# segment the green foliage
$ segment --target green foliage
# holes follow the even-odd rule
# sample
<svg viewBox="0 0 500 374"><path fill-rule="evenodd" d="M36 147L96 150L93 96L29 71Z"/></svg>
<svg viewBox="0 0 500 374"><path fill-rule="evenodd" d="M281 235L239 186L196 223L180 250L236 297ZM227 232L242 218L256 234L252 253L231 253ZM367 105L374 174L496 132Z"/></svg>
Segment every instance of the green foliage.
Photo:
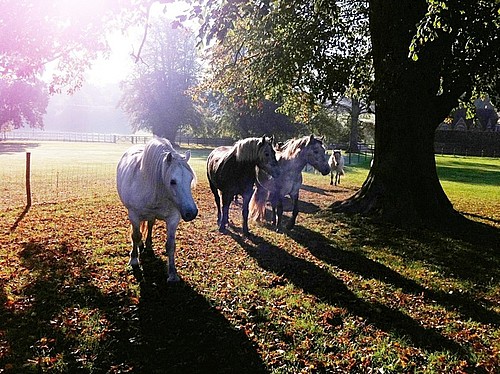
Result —
<svg viewBox="0 0 500 374"><path fill-rule="evenodd" d="M466 1L452 0L429 0L427 12L418 25L417 32L409 47L410 55L416 62L419 55L434 44L441 45L443 57L440 69L441 73L441 88L443 95L452 91L457 86L464 90L458 94L463 94L462 100L476 99L480 93L488 93L496 103L499 103L499 82L500 76L498 66L500 58L500 5L499 1L483 0Z"/></svg>
<svg viewBox="0 0 500 374"><path fill-rule="evenodd" d="M333 101L339 93L343 94L348 90L350 94L361 97L368 92L373 76L371 68L370 47L368 33L367 2L349 2L286 1L268 2L264 1L235 3L234 2L208 2L206 20L201 32L209 41L214 38L218 40L213 46L211 56L212 75L207 85L235 102L253 105L266 98L281 104L281 110L305 124L319 107L318 102Z"/></svg>

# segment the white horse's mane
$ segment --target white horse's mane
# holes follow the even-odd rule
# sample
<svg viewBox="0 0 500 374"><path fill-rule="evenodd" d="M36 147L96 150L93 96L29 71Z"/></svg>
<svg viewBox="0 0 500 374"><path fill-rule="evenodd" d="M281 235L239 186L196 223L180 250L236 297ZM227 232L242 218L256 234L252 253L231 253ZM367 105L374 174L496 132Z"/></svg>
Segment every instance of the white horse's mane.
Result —
<svg viewBox="0 0 500 374"><path fill-rule="evenodd" d="M316 141L322 144L321 140L315 138L310 136L306 136L299 138L294 138L287 140L281 148L280 152L280 156L286 159L289 159L295 157L297 153L302 149L309 144L310 141Z"/></svg>
<svg viewBox="0 0 500 374"><path fill-rule="evenodd" d="M163 184L158 182L166 177L168 180L174 168L171 166L176 166L183 167L189 171L193 177L193 184L196 180L196 176L193 170L187 162L185 157L176 151L171 144L169 140L162 138L155 137L146 144L142 156L140 168L148 182L153 186L156 192L160 189L164 188ZM171 156L171 163L169 167L165 169L166 159L170 154ZM166 172L166 176L162 174Z"/></svg>

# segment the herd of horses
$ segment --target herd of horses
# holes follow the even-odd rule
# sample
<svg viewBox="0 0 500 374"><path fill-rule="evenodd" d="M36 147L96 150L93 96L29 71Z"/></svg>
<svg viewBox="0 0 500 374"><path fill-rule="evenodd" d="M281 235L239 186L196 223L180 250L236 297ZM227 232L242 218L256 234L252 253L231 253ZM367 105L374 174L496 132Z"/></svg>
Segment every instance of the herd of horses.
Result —
<svg viewBox="0 0 500 374"><path fill-rule="evenodd" d="M308 163L323 175L331 175L331 185L335 176L335 184L340 183L340 177L343 173L343 157L339 151L334 151L328 161L326 157L326 149L321 140L312 135L292 139L278 145L273 138L263 137L246 138L238 141L232 146L223 146L214 149L207 158L207 176L211 190L214 196L217 209L217 221L219 232L226 233L229 220L229 208L231 203L240 196L242 197L243 235L249 236L248 219L264 220L267 201L272 207L272 224L278 232L282 232L283 210L283 201L286 196L290 196L293 206L292 215L286 226L289 231L294 227L298 213L299 190L302 184L302 170ZM152 251L152 231L156 218L165 221L167 228L166 252L168 257L168 282L179 281L175 266L175 235L180 220L191 221L197 216L198 210L190 190L197 177L189 164L190 152L179 154L167 139L155 137L144 146L136 145L127 150L118 163L117 172L117 188L120 199L128 211L128 216L132 226L132 249L130 253L129 265L135 270L139 269L139 255L143 252ZM143 233L147 235L144 243Z"/></svg>

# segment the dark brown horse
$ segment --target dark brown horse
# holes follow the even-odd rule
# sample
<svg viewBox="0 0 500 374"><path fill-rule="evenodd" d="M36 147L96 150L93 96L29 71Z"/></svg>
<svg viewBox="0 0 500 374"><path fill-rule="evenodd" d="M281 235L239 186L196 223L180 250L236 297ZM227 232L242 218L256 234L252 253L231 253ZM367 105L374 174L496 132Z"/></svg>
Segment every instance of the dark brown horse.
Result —
<svg viewBox="0 0 500 374"><path fill-rule="evenodd" d="M248 224L248 217L249 211L248 206L253 193L253 189L256 178L256 167L264 170L269 174L275 177L279 175L279 169L273 145L273 141L265 137L261 138L248 138L240 140L230 147L225 146L214 149L210 154L207 160L207 175L211 189L213 193L217 207L217 221L220 232L225 232L229 219L229 207L231 203L237 195L241 195L243 199L243 206L242 210L243 220L243 234L249 235ZM221 196L222 198L222 208L221 205Z"/></svg>

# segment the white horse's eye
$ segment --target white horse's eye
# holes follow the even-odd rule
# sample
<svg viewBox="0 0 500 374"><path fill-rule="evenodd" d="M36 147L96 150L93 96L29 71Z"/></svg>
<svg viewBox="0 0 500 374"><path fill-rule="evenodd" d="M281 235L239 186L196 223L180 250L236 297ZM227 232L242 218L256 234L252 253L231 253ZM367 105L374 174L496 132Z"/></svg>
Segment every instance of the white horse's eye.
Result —
<svg viewBox="0 0 500 374"><path fill-rule="evenodd" d="M172 186L177 185L177 181L174 179L173 178L170 182L170 183Z"/></svg>

